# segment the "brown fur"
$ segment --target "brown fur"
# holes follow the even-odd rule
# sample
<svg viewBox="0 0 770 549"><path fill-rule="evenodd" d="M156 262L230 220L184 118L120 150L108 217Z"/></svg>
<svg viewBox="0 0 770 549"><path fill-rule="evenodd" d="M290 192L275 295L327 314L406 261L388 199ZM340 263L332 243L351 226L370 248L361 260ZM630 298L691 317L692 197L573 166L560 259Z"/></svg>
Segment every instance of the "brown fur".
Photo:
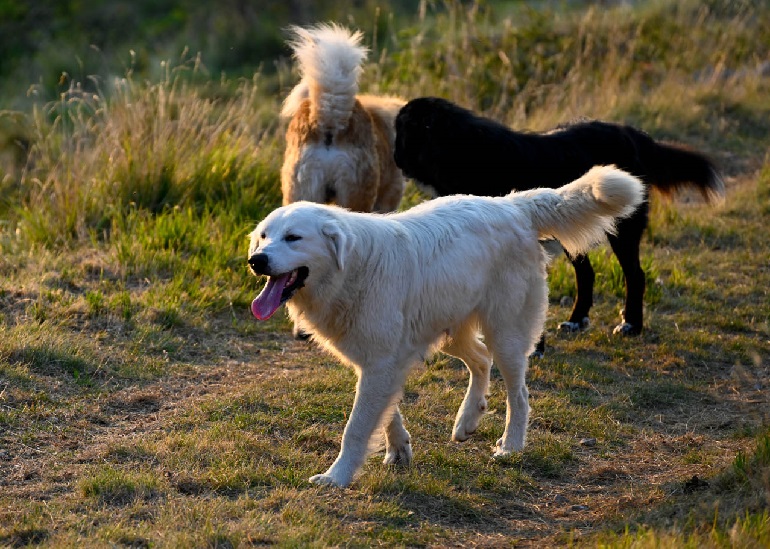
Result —
<svg viewBox="0 0 770 549"><path fill-rule="evenodd" d="M386 212L395 210L400 202L404 186L404 179L393 158L393 148L395 137L394 120L404 101L394 98L361 95L357 96L351 115L342 131L335 134L321 129L311 107L311 98L303 100L290 122L286 134L286 147L281 176L283 205L302 200L324 203L332 203L360 212ZM327 156L335 153L345 154L346 164Z"/></svg>

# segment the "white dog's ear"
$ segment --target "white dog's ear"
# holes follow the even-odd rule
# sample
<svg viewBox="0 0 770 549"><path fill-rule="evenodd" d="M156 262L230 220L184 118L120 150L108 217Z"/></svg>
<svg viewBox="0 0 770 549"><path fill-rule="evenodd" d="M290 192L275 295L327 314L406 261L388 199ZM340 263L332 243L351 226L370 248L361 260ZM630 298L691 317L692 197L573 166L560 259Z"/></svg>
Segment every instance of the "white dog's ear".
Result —
<svg viewBox="0 0 770 549"><path fill-rule="evenodd" d="M335 256L338 269L343 270L345 261L352 245L352 237L345 233L340 225L336 220L325 222L320 232L327 238L327 244L332 252Z"/></svg>

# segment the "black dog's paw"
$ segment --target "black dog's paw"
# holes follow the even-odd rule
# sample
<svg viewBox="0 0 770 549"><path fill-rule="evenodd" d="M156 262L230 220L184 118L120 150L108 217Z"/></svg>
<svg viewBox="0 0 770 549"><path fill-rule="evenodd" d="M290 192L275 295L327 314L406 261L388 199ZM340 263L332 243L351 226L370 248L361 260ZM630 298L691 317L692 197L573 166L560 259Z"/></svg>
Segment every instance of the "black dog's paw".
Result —
<svg viewBox="0 0 770 549"><path fill-rule="evenodd" d="M544 357L545 351L545 336L546 335L542 334L537 343L535 348L531 354L529 355L529 359L540 359Z"/></svg>
<svg viewBox="0 0 770 549"><path fill-rule="evenodd" d="M626 322L623 322L615 327L613 331L613 335L632 336L639 335L642 330L641 328Z"/></svg>
<svg viewBox="0 0 770 549"><path fill-rule="evenodd" d="M590 324L589 317L584 317L579 323L575 322L568 321L562 322L559 326L559 330L564 333L572 333L580 331L587 328Z"/></svg>

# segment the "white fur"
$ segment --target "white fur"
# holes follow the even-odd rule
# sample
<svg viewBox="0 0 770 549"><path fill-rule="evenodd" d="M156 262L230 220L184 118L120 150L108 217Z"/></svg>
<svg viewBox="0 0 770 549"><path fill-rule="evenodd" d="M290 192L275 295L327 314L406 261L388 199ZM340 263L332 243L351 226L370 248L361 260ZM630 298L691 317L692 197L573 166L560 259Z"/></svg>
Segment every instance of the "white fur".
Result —
<svg viewBox="0 0 770 549"><path fill-rule="evenodd" d="M345 129L345 122L349 119L358 89L358 80L362 71L362 64L368 55L368 49L360 45L363 35L360 31L352 32L342 27L332 24L321 24L311 28L293 26L289 29L293 36L290 42L301 76L301 80L284 101L281 115L288 118L294 115L302 101L315 93L315 100L311 102L311 109L317 109L317 118L320 128L336 133Z"/></svg>
<svg viewBox="0 0 770 549"><path fill-rule="evenodd" d="M495 457L523 449L529 413L528 392L525 382L527 359L542 331L547 307L546 254L537 239L547 236L556 237L574 255L601 241L618 216L628 215L643 199L644 190L638 179L611 167L599 167L561 189L538 189L496 198L463 196L447 197L424 203L404 213L384 215L355 213L332 206L300 202L277 209L265 218L251 235L250 255L266 254L272 274L286 273L303 266L310 270L304 285L287 304L292 319L301 315L317 341L331 353L353 366L358 376L355 401L343 435L340 455L326 472L310 478L311 483L348 486L366 458L369 439L379 423L385 424L386 463L410 463L412 454L409 433L405 430L396 402L410 367L423 359L432 347L463 359L470 372L470 383L454 423L453 440L464 441L475 431L487 407L486 395L493 356L507 387L506 430L495 446ZM288 233L301 239L284 240Z"/></svg>

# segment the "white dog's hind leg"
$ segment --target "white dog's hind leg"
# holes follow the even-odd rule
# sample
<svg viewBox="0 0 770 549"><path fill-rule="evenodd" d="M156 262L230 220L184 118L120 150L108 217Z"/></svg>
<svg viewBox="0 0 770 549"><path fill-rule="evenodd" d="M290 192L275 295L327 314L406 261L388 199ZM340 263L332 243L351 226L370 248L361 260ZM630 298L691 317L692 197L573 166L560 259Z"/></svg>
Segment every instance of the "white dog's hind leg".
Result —
<svg viewBox="0 0 770 549"><path fill-rule="evenodd" d="M397 405L395 406L392 417L385 428L386 448L386 452L383 463L387 465L393 465L406 466L411 464L412 456L411 438L408 432L403 425L403 419Z"/></svg>
<svg viewBox="0 0 770 549"><path fill-rule="evenodd" d="M496 443L493 456L500 457L509 455L524 448L530 410L526 382L528 356L534 349L542 331L547 309L547 286L542 262L538 270L533 269L528 283L524 287L526 292L523 296L509 290L516 287L512 281L505 282L498 287L510 289L505 293L490 297L489 302L495 304L483 313L482 329L486 344L492 352L494 362L504 379L507 395L506 424L504 434ZM507 319L506 311L517 311Z"/></svg>
<svg viewBox="0 0 770 549"><path fill-rule="evenodd" d="M466 394L457 414L453 429L452 440L459 441L465 441L475 432L481 419L488 408L487 397L492 359L488 350L478 338L475 326L469 323L460 329L442 349L446 353L461 359L466 365L470 373L469 383Z"/></svg>
<svg viewBox="0 0 770 549"><path fill-rule="evenodd" d="M502 345L493 347L495 363L500 371L506 385L507 395L506 428L503 435L497 442L494 451L494 457L506 456L515 451L521 451L524 446L530 408L528 402L528 391L525 380L527 365L527 351L524 345Z"/></svg>
<svg viewBox="0 0 770 549"><path fill-rule="evenodd" d="M383 362L371 364L361 371L352 410L343 434L340 453L333 464L325 473L312 476L309 481L316 484L346 487L353 479L355 474L363 464L367 456L370 439L385 412L393 402L401 387L405 373L403 365L397 365L391 360Z"/></svg>

